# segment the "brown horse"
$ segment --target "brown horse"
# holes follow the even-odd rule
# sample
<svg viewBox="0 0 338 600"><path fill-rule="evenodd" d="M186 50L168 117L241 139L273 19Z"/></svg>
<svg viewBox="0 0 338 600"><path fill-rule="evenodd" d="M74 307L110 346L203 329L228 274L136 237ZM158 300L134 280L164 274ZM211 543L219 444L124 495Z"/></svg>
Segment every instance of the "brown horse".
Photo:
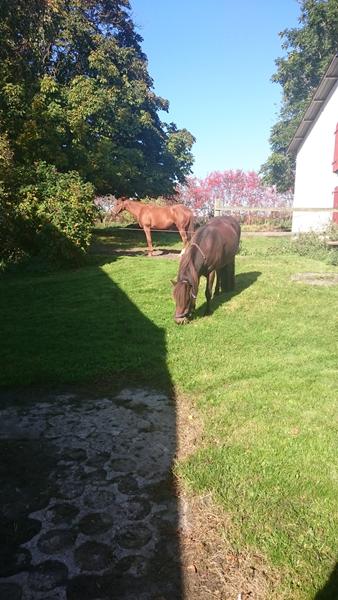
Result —
<svg viewBox="0 0 338 600"><path fill-rule="evenodd" d="M125 210L132 214L137 220L140 226L144 231L146 236L148 248L148 255L152 255L153 251L151 233L151 229L159 229L164 230L176 225L185 247L193 234L193 213L185 206L181 204L163 207L155 205L145 204L139 201L135 201L122 198L117 201L113 212L114 216Z"/></svg>
<svg viewBox="0 0 338 600"><path fill-rule="evenodd" d="M215 291L215 295L222 291L229 291L235 288L235 256L238 250L241 230L238 222L231 216L215 217L208 223L197 230L193 236L190 244L181 259L178 274L177 281L173 282L174 286L173 294L176 305L174 318L177 324L187 323L194 309L201 275L207 278L206 290L205 294L207 303L206 314L210 313L210 303L214 278L217 273L217 279Z"/></svg>

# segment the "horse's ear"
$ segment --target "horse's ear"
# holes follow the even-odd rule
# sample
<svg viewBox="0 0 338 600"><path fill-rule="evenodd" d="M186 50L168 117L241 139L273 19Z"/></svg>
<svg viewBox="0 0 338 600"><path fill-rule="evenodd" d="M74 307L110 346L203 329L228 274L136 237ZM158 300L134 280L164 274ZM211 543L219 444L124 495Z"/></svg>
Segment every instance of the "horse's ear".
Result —
<svg viewBox="0 0 338 600"><path fill-rule="evenodd" d="M175 286L177 282L176 280L172 279L170 280L172 285Z"/></svg>

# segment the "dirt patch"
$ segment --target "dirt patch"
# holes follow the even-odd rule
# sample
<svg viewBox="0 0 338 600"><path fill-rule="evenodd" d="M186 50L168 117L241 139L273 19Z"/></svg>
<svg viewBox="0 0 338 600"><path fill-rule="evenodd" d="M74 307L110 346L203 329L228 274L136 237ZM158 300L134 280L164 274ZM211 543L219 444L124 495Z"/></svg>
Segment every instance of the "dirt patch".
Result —
<svg viewBox="0 0 338 600"><path fill-rule="evenodd" d="M265 600L275 598L282 600L283 596L276 590L280 579L277 573L273 571L264 558L245 549L235 552L228 539L231 526L231 519L212 499L210 494L200 496L194 495L185 488L182 481L178 481L177 486L179 497L180 531L180 547L184 586L184 599L189 600L209 600L215 598L223 600ZM180 396L177 402L177 461L185 460L199 447L203 446L203 424L197 410L188 398Z"/></svg>
<svg viewBox="0 0 338 600"><path fill-rule="evenodd" d="M181 251L180 250L166 249L154 249L152 256L148 257L148 253L147 248L143 247L135 247L126 249L122 248L111 247L103 244L95 243L91 249L91 254L95 255L114 256L132 256L130 257L144 256L150 258L164 258L174 260L179 259Z"/></svg>
<svg viewBox="0 0 338 600"><path fill-rule="evenodd" d="M174 250L155 250L151 258L164 258L172 260L177 260L180 258L181 252L182 251Z"/></svg>
<svg viewBox="0 0 338 600"><path fill-rule="evenodd" d="M218 598L224 600L265 600L275 598L282 600L283 596L276 590L279 578L267 565L263 558L248 551L234 551L227 539L227 531L230 526L230 519L213 502L210 495L201 497L185 496L181 504L185 508L187 527L181 531L180 544L185 593L185 599L190 600L208 600L212 598Z"/></svg>
<svg viewBox="0 0 338 600"><path fill-rule="evenodd" d="M300 273L294 274L291 278L291 280L297 283L301 283L309 285L322 286L331 286L338 285L338 274L332 273L319 273L308 272L304 273Z"/></svg>

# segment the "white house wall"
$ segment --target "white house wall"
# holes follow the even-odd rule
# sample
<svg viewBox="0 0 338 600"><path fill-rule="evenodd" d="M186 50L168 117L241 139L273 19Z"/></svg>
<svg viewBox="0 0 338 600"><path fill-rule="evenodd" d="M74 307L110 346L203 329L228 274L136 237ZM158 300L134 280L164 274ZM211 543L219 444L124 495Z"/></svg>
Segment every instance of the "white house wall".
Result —
<svg viewBox="0 0 338 600"><path fill-rule="evenodd" d="M333 192L338 183L338 175L332 171L335 138L334 134L338 120L338 83L333 90L317 119L298 152L296 163L296 172L294 202L294 208L333 208ZM332 219L332 212L293 212L292 232L296 233L323 229Z"/></svg>

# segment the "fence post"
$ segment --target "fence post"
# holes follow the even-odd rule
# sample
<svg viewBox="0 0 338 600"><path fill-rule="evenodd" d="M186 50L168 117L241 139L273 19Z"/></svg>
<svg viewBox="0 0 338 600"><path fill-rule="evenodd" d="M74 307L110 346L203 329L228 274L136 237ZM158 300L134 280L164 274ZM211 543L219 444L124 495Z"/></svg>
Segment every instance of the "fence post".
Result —
<svg viewBox="0 0 338 600"><path fill-rule="evenodd" d="M221 200L219 199L215 199L214 204L214 216L217 217L217 216L221 216Z"/></svg>

